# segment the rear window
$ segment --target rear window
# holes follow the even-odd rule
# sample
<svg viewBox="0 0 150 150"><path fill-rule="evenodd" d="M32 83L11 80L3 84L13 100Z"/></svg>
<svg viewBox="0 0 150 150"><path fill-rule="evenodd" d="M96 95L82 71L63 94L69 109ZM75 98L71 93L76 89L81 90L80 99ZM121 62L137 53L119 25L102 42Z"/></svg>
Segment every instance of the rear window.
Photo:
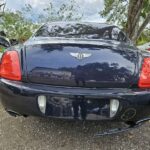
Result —
<svg viewBox="0 0 150 150"><path fill-rule="evenodd" d="M95 25L77 24L70 24L60 25L54 24L56 25L51 24L53 25L45 25L40 28L35 35L37 37L57 37L70 38L74 38L91 39L104 39L120 41L125 42L127 41L127 39L123 32L117 27L116 26L102 25Z"/></svg>

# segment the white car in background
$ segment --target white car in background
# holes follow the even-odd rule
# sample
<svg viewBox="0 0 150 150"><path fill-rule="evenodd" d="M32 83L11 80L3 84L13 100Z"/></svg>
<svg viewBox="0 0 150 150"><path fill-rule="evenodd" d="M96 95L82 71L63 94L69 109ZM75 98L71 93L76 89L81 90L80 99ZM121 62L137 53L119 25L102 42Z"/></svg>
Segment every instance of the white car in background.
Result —
<svg viewBox="0 0 150 150"><path fill-rule="evenodd" d="M142 50L146 50L150 51L150 42L148 43L147 43L143 45L138 46L139 49Z"/></svg>

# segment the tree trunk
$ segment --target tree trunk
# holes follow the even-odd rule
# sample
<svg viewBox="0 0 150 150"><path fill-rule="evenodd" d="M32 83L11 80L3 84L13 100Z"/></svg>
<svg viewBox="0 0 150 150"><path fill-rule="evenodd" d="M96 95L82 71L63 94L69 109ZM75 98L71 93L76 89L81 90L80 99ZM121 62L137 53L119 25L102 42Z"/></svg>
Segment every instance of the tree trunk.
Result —
<svg viewBox="0 0 150 150"><path fill-rule="evenodd" d="M136 41L139 39L139 38L142 32L147 25L150 21L150 13L149 13L146 18L142 24L139 28L137 32L133 38L135 42Z"/></svg>
<svg viewBox="0 0 150 150"><path fill-rule="evenodd" d="M134 38L133 38L135 34L138 30L137 29L139 25L139 23L142 7L143 9L144 0L130 0L129 2L128 15L127 28L127 32L130 39L134 42L136 42Z"/></svg>

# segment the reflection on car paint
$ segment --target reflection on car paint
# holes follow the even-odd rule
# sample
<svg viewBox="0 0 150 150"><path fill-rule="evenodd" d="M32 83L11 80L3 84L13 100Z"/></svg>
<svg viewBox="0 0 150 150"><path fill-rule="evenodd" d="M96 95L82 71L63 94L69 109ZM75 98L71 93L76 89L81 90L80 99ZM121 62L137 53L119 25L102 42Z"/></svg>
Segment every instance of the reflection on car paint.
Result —
<svg viewBox="0 0 150 150"><path fill-rule="evenodd" d="M127 84L131 83L134 78L134 74L137 54L136 51L129 51L127 52L118 47L118 49L111 49L107 47L96 46L74 45L65 44L63 45L50 45L47 44L43 45L27 46L26 56L27 58L27 64L28 78L31 82L48 84L61 85L76 86L99 87L103 87L103 85L108 83L113 84ZM69 53L73 51L87 53L92 53L91 57L81 60L74 59Z"/></svg>
<svg viewBox="0 0 150 150"><path fill-rule="evenodd" d="M110 103L109 99L88 99L83 96L75 96L71 98L63 97L53 97L49 96L48 98L46 111L46 115L48 116L52 116L63 117L77 119L81 120L92 119L105 119L109 118L109 115Z"/></svg>

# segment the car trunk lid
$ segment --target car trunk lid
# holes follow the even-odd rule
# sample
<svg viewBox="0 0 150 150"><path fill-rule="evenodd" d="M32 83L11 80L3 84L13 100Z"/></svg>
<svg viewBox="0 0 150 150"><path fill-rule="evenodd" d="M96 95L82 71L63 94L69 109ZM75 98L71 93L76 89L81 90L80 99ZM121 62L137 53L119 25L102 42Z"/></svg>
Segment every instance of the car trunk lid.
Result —
<svg viewBox="0 0 150 150"><path fill-rule="evenodd" d="M29 82L42 84L46 84L60 86L66 86L75 87L79 86L96 88L100 87L105 88L105 87L109 88L116 87L130 87L134 82L134 78L135 70L137 62L137 50L128 49L124 47L119 44L114 45L114 44L103 42L105 43L97 42L91 43L90 41L85 43L80 41L78 42L61 42L59 43L38 43L40 42L30 44L26 46L26 58L27 78Z"/></svg>

